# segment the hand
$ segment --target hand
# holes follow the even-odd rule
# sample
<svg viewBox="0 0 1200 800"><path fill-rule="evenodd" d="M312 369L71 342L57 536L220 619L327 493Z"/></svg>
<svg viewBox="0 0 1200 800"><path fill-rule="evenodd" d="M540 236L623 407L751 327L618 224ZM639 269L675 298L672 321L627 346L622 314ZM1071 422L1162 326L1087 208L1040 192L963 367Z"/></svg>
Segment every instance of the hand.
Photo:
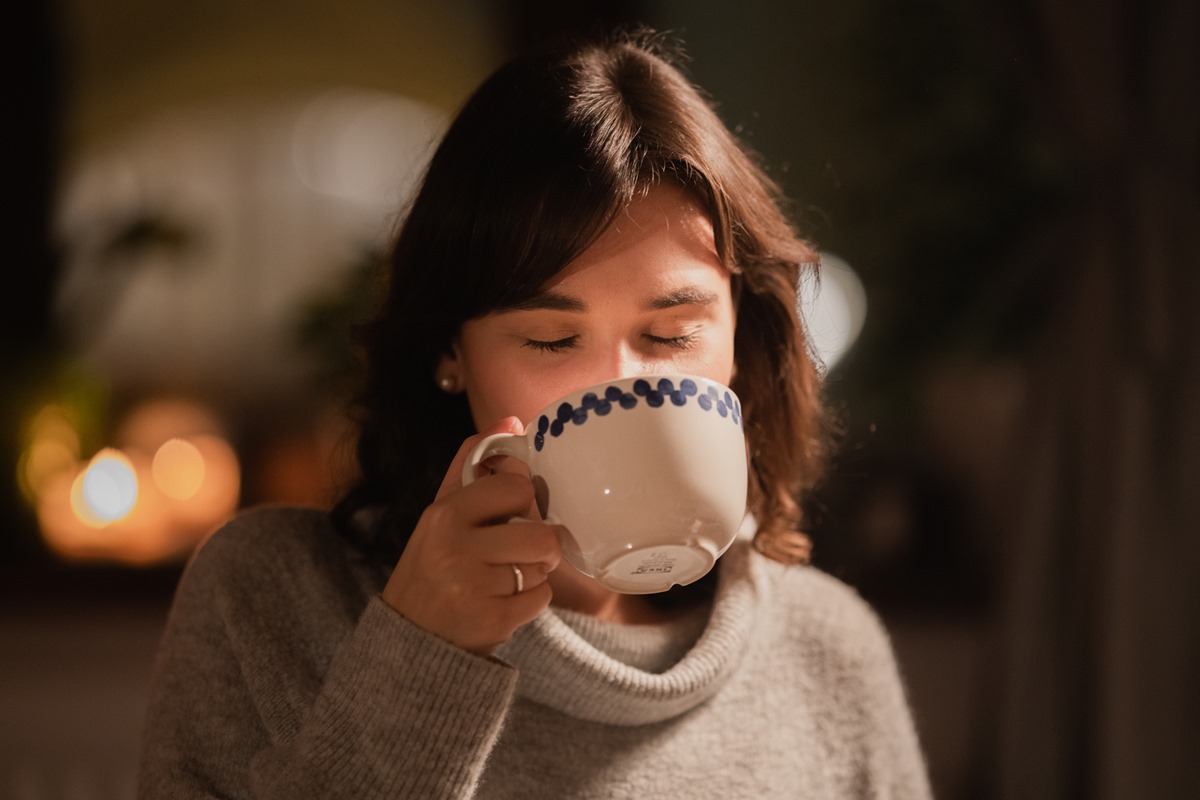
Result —
<svg viewBox="0 0 1200 800"><path fill-rule="evenodd" d="M534 502L534 489L527 475L499 471L462 487L462 470L472 448L487 435L500 432L523 433L521 422L512 416L465 441L449 467L434 502L425 510L382 593L383 601L416 625L464 649L486 656L547 607L553 594L546 578L559 564L561 552L555 527L541 522L507 521L515 516L528 514ZM523 591L517 593L513 564L523 572Z"/></svg>

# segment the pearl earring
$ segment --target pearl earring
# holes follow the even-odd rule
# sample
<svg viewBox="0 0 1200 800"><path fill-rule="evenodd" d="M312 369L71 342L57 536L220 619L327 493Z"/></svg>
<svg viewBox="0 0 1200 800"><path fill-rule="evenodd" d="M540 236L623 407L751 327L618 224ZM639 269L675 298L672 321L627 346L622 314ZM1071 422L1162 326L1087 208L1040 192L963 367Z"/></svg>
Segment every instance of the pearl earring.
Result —
<svg viewBox="0 0 1200 800"><path fill-rule="evenodd" d="M455 379L449 376L446 376L439 379L438 384L443 391L449 393L454 393L458 387Z"/></svg>

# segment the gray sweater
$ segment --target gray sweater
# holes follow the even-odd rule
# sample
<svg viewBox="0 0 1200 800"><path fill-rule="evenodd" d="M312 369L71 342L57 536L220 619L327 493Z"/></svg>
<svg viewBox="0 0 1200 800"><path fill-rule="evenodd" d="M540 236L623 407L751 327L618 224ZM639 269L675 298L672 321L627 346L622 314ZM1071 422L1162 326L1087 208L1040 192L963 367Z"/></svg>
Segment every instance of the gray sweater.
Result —
<svg viewBox="0 0 1200 800"><path fill-rule="evenodd" d="M273 507L246 512L212 536L195 554L180 583L156 664L145 732L140 788L141 797L302 798L925 798L931 792L889 641L876 616L851 589L813 568L786 567L767 561L741 539L723 556L714 604L668 625L624 626L550 608L488 659L470 654L420 629L387 607L378 596L388 574L369 563L334 532L325 513Z"/></svg>

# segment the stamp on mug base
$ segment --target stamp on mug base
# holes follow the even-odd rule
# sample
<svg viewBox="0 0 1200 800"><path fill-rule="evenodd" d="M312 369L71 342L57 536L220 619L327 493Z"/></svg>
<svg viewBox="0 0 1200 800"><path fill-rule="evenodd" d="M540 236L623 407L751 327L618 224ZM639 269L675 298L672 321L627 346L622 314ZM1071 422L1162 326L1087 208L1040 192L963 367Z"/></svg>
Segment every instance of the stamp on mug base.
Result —
<svg viewBox="0 0 1200 800"><path fill-rule="evenodd" d="M711 569L719 554L712 551L706 543L675 544L635 549L617 558L602 570L602 583L624 593L651 593L664 591L674 585L686 585L700 578Z"/></svg>

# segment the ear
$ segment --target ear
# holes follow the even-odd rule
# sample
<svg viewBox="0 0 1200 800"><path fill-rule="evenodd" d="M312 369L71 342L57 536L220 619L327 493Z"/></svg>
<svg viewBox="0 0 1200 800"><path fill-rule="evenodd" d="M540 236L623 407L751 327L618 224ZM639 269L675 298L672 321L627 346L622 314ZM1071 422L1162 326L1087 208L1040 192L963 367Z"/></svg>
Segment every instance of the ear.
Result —
<svg viewBox="0 0 1200 800"><path fill-rule="evenodd" d="M435 368L433 377L436 385L444 391L451 394L460 393L463 389L461 375L461 362L459 356L457 343L453 343L450 351L442 353Z"/></svg>

